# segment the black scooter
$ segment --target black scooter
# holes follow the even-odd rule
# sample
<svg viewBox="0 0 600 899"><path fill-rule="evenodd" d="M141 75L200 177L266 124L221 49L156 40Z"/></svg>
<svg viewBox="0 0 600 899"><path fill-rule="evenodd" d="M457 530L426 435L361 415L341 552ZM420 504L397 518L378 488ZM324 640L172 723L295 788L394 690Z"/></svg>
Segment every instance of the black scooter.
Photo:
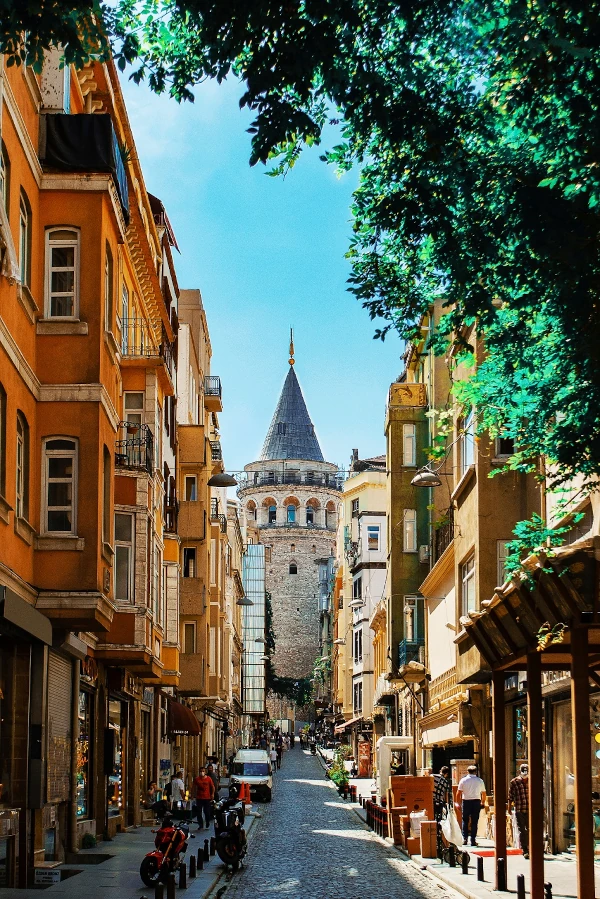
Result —
<svg viewBox="0 0 600 899"><path fill-rule="evenodd" d="M223 863L231 867L233 871L237 871L241 862L247 851L247 839L245 830L243 826L245 815L244 804L239 801L239 785L235 783L230 785L228 798L223 799L216 803L214 809L215 818L214 824L217 854Z"/></svg>

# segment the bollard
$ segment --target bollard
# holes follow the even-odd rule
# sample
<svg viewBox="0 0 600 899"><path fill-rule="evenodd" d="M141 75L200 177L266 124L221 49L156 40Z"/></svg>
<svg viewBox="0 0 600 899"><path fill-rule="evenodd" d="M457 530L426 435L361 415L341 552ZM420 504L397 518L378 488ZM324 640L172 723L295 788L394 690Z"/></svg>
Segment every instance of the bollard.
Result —
<svg viewBox="0 0 600 899"><path fill-rule="evenodd" d="M179 868L179 889L187 889L187 870L186 861L181 861Z"/></svg>
<svg viewBox="0 0 600 899"><path fill-rule="evenodd" d="M525 877L523 874L519 874L516 879L517 881L517 899L526 899L525 884Z"/></svg>
<svg viewBox="0 0 600 899"><path fill-rule="evenodd" d="M196 856L192 854L190 857L189 868L189 875L190 879L196 878Z"/></svg>
<svg viewBox="0 0 600 899"><path fill-rule="evenodd" d="M497 891L506 891L507 887L506 882L506 860L503 858L498 858L497 863Z"/></svg>
<svg viewBox="0 0 600 899"><path fill-rule="evenodd" d="M449 864L452 868L456 867L456 852L454 844L449 845L449 855L448 853L449 860Z"/></svg>
<svg viewBox="0 0 600 899"><path fill-rule="evenodd" d="M205 838L204 843L204 851L203 855L204 859L205 862L209 861L210 856L209 853L209 840Z"/></svg>
<svg viewBox="0 0 600 899"><path fill-rule="evenodd" d="M467 875L469 872L469 858L468 853L463 851L461 860L462 874Z"/></svg>
<svg viewBox="0 0 600 899"><path fill-rule="evenodd" d="M477 880L483 883L484 879L484 860L482 856L477 856Z"/></svg>
<svg viewBox="0 0 600 899"><path fill-rule="evenodd" d="M204 852L203 848L198 848L197 853L197 870L203 870L204 866Z"/></svg>
<svg viewBox="0 0 600 899"><path fill-rule="evenodd" d="M175 899L175 890L176 886L175 879L175 872L170 872L167 883L167 899Z"/></svg>
<svg viewBox="0 0 600 899"><path fill-rule="evenodd" d="M216 839L214 836L210 838L210 856L214 856L216 851Z"/></svg>
<svg viewBox="0 0 600 899"><path fill-rule="evenodd" d="M164 886L162 882L157 882L155 885L155 899L164 899Z"/></svg>
<svg viewBox="0 0 600 899"><path fill-rule="evenodd" d="M549 881L544 884L544 899L552 899L552 885Z"/></svg>

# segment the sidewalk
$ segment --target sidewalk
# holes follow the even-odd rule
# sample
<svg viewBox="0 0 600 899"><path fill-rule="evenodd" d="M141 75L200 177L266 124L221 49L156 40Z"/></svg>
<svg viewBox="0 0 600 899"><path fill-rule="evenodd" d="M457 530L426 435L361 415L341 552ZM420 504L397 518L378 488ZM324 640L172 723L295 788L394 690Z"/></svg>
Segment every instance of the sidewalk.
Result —
<svg viewBox="0 0 600 899"><path fill-rule="evenodd" d="M84 896L88 899L136 899L153 896L155 890L145 886L139 877L139 868L144 855L154 847L154 835L149 827L140 827L129 832L118 834L114 840L100 843L96 848L81 852L82 856L111 856L99 863L59 865L59 870L77 872L58 883L43 889L2 889L2 899L39 899L43 896L53 899L79 899ZM186 899L202 899L209 894L226 870L217 855L210 858L203 870L198 872L195 879L189 879L189 860L213 834L213 828L196 832L195 822L191 830L186 857L188 871ZM246 816L245 827L247 832L251 831L255 818L252 814Z"/></svg>

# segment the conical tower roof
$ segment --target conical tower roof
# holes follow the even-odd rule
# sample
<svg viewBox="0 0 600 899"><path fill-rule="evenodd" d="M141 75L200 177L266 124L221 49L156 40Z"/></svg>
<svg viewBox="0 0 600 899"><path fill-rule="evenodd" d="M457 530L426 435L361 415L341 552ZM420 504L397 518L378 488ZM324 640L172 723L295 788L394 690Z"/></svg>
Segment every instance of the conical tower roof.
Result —
<svg viewBox="0 0 600 899"><path fill-rule="evenodd" d="M294 459L321 462L325 462L293 365L293 358L290 365L276 409L263 445L260 460L275 460Z"/></svg>

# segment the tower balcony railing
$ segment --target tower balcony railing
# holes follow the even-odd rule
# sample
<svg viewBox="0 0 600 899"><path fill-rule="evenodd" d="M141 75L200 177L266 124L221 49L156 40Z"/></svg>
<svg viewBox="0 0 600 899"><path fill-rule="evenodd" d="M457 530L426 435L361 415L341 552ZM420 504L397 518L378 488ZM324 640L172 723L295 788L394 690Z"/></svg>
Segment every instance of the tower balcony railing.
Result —
<svg viewBox="0 0 600 899"><path fill-rule="evenodd" d="M310 487L319 487L341 491L344 479L342 474L337 472L318 472L291 470L265 470L245 473L238 478L238 492L257 487L284 485L300 485Z"/></svg>
<svg viewBox="0 0 600 899"><path fill-rule="evenodd" d="M332 522L320 524L312 522L310 523L302 522L298 520L294 521L275 521L261 522L259 519L257 523L259 528L305 528L311 530L319 530L336 531L338 525Z"/></svg>

